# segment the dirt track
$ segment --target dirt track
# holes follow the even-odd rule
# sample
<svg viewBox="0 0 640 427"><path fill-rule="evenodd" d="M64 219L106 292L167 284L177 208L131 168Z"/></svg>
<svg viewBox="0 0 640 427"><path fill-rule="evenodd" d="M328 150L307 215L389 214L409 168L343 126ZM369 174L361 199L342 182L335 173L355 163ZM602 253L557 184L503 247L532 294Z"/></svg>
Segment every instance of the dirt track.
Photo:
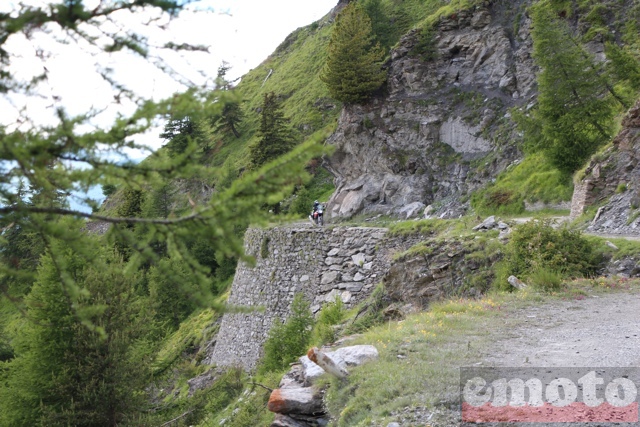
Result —
<svg viewBox="0 0 640 427"><path fill-rule="evenodd" d="M507 319L505 330L508 335L493 344L491 354L486 357L485 366L509 366L513 367L526 366L588 366L617 367L640 366L640 293L617 293L595 296L588 296L581 300L563 301L528 308Z"/></svg>
<svg viewBox="0 0 640 427"><path fill-rule="evenodd" d="M640 367L640 293L630 291L599 295L592 295L580 300L559 301L537 306L532 306L510 314L505 319L504 327L494 333L495 337L488 349L484 359L475 365L486 367L513 367L518 368L551 367L580 367L595 368ZM505 423L461 424L465 426L550 426L559 427L576 426L585 427L608 426L638 426L640 423L607 423L585 422L556 423L546 422L526 423L510 422ZM633 371L634 380L637 385L638 373Z"/></svg>

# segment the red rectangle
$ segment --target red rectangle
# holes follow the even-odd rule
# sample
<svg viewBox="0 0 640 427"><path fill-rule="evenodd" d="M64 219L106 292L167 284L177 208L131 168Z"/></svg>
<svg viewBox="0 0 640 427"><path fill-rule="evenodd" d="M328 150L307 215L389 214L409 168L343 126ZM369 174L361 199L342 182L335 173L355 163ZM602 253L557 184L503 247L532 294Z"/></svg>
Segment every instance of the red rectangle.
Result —
<svg viewBox="0 0 640 427"><path fill-rule="evenodd" d="M500 422L620 422L638 422L638 402L634 402L628 406L620 407L613 406L606 402L595 407L590 407L581 402L576 402L567 406L561 407L555 406L548 403L538 407L526 405L518 407L510 406L504 406L494 407L490 402L478 407L473 406L463 401L462 408L462 422L477 423Z"/></svg>

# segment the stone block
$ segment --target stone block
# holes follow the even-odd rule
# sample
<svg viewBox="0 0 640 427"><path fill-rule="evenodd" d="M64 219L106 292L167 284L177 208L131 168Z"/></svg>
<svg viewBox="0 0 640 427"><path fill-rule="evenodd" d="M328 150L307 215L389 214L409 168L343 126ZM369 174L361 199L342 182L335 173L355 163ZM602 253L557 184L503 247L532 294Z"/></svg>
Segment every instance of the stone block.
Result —
<svg viewBox="0 0 640 427"><path fill-rule="evenodd" d="M352 260L355 265L360 266L364 264L365 262L365 254L361 253L357 253L357 254L351 256Z"/></svg>
<svg viewBox="0 0 640 427"><path fill-rule="evenodd" d="M334 257L339 255L341 251L341 249L339 248L334 248L330 250L327 255L329 257Z"/></svg>
<svg viewBox="0 0 640 427"><path fill-rule="evenodd" d="M352 298L352 295L350 291L343 291L340 295L342 302L346 304L350 302Z"/></svg>
<svg viewBox="0 0 640 427"><path fill-rule="evenodd" d="M350 292L360 292L364 285L363 283L349 283L351 284L347 284L345 289Z"/></svg>
<svg viewBox="0 0 640 427"><path fill-rule="evenodd" d="M269 411L282 414L311 414L324 412L322 396L321 392L315 388L311 387L294 388L277 389L272 392L267 405Z"/></svg>
<svg viewBox="0 0 640 427"><path fill-rule="evenodd" d="M321 285L326 285L332 283L338 279L340 275L341 274L337 271L330 271L323 274L321 280Z"/></svg>

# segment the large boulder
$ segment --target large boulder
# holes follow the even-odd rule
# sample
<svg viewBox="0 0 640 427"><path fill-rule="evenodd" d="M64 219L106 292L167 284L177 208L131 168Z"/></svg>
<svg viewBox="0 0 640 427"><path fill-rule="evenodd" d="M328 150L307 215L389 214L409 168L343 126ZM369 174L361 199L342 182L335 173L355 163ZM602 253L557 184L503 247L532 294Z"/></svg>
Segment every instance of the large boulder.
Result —
<svg viewBox="0 0 640 427"><path fill-rule="evenodd" d="M267 406L269 411L282 414L301 414L312 415L324 413L323 403L322 399L323 395L322 391L313 387L300 387L296 388L275 389L271 394Z"/></svg>

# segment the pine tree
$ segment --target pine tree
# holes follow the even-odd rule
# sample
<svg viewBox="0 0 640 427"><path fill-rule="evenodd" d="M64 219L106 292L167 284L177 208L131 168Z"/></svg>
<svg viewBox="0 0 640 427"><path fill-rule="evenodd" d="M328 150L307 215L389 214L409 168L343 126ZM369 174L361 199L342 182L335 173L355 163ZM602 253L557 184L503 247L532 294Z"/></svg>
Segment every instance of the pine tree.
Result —
<svg viewBox="0 0 640 427"><path fill-rule="evenodd" d="M555 166L568 173L575 171L605 142L612 137L615 108L609 88L610 84L601 75L592 58L574 39L566 22L559 20L547 2L540 2L531 8L534 25L533 33L534 47L533 55L541 70L538 76L539 93L537 106L532 112L531 120L538 123L524 123L523 128L528 135L534 149L541 149ZM530 130L539 130L539 135L533 134Z"/></svg>
<svg viewBox="0 0 640 427"><path fill-rule="evenodd" d="M181 154L186 151L190 144L194 143L200 145L202 144L203 133L198 124L194 122L189 116L183 118L170 120L165 126L164 130L159 136L167 141L165 145L172 155Z"/></svg>
<svg viewBox="0 0 640 427"><path fill-rule="evenodd" d="M386 79L386 72L382 68L384 52L380 45L373 43L374 36L372 30L371 21L366 12L354 2L346 6L337 17L331 36L328 48L326 63L321 73L320 78L327 86L331 95L337 100L347 103L361 103L370 98L374 92L382 86Z"/></svg>
<svg viewBox="0 0 640 427"><path fill-rule="evenodd" d="M150 320L145 314L144 304L132 292L139 275L126 275L123 263L104 249L82 247L82 254L63 241L50 241L48 253L43 257L36 281L26 301L30 321L23 324L15 333L14 342L17 356L4 366L0 391L3 409L0 413L0 424L16 426L119 426L143 409L143 393L149 374L145 353L137 350L136 343L143 338ZM70 304L71 297L66 288L60 285L59 272L62 267L85 289L76 296L88 308L84 314L91 323L91 328L75 313ZM63 221L68 228L78 230L81 224L77 221Z"/></svg>
<svg viewBox="0 0 640 427"><path fill-rule="evenodd" d="M260 126L258 132L258 141L250 147L250 162L253 168L257 168L282 155L288 152L294 147L295 143L293 133L288 124L288 120L284 115L279 101L275 93L271 92L264 95L260 117Z"/></svg>
<svg viewBox="0 0 640 427"><path fill-rule="evenodd" d="M227 100L219 116L214 119L214 131L225 133L231 132L236 138L240 138L239 126L244 118L244 114L241 108L239 101L231 99L233 100ZM226 75L230 68L224 61L218 70L218 85L220 89L227 92L232 90L232 83L226 79Z"/></svg>

